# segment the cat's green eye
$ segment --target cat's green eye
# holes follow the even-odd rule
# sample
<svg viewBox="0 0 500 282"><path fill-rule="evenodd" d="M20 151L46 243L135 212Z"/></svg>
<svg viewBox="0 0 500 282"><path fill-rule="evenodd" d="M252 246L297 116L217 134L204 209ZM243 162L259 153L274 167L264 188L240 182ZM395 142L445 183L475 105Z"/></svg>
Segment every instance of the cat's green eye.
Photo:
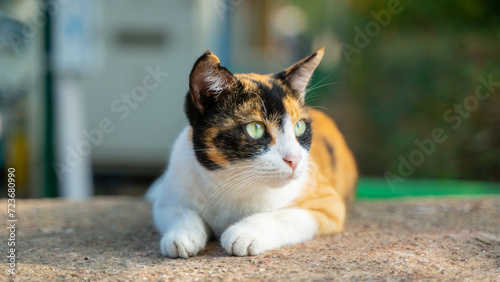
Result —
<svg viewBox="0 0 500 282"><path fill-rule="evenodd" d="M304 120L300 120L295 124L294 129L295 136L298 137L304 134L306 127L306 122L305 124Z"/></svg>
<svg viewBox="0 0 500 282"><path fill-rule="evenodd" d="M246 130L249 136L254 139L259 139L263 137L265 133L265 126L262 122L254 121L255 122L251 122L246 125Z"/></svg>

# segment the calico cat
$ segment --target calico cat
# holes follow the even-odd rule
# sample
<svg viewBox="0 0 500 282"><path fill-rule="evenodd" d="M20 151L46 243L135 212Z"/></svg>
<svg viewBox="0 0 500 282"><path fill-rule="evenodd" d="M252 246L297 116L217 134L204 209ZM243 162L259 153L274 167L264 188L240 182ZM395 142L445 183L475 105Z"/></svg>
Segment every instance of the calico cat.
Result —
<svg viewBox="0 0 500 282"><path fill-rule="evenodd" d="M167 171L152 185L147 197L153 201L153 215L155 223L162 236L160 244L162 255L186 258L195 255L204 248L208 239L213 236L220 239L222 246L229 254L238 256L255 255L268 250L309 240L318 235L329 234L342 231L346 214L346 201L353 197L357 174L355 161L341 134L332 120L324 114L305 105L306 87L315 69L322 59L324 51L321 49L292 66L276 74L233 74L219 63L219 59L209 50L195 62L189 78L189 89L185 101L185 110L189 123L175 142Z"/></svg>

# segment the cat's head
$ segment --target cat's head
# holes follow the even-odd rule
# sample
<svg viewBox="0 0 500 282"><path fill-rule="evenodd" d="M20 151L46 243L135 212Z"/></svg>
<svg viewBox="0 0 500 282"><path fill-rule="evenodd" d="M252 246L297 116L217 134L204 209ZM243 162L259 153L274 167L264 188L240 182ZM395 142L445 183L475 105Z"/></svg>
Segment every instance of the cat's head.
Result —
<svg viewBox="0 0 500 282"><path fill-rule="evenodd" d="M219 63L219 59L209 50L197 60L191 72L189 82L189 92L186 97L185 110L192 129L192 141L196 156L200 164L211 172L235 172L265 183L280 185L292 179L298 178L307 169L308 155L312 137L311 122L305 102L306 87L313 73L323 56L323 48L277 74L233 74Z"/></svg>

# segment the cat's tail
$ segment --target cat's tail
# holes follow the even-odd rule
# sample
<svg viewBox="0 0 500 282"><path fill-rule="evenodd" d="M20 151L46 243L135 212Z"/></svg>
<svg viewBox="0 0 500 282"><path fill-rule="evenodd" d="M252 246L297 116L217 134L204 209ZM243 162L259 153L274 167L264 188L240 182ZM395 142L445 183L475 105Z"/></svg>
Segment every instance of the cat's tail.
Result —
<svg viewBox="0 0 500 282"><path fill-rule="evenodd" d="M145 195L145 199L149 202L153 203L159 194L164 181L164 175L161 176L153 182L153 183L149 188Z"/></svg>

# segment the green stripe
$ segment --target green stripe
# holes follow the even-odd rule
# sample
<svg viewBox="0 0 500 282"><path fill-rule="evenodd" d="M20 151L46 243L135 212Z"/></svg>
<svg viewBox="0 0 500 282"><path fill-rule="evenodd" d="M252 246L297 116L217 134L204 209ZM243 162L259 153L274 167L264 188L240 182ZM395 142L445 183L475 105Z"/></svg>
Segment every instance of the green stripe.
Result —
<svg viewBox="0 0 500 282"><path fill-rule="evenodd" d="M418 196L460 195L500 194L500 183L468 181L450 180L409 179L405 179L404 182L394 184L392 188L385 179L380 178L363 177L359 179L357 188L358 192L357 198L388 198L395 197Z"/></svg>

